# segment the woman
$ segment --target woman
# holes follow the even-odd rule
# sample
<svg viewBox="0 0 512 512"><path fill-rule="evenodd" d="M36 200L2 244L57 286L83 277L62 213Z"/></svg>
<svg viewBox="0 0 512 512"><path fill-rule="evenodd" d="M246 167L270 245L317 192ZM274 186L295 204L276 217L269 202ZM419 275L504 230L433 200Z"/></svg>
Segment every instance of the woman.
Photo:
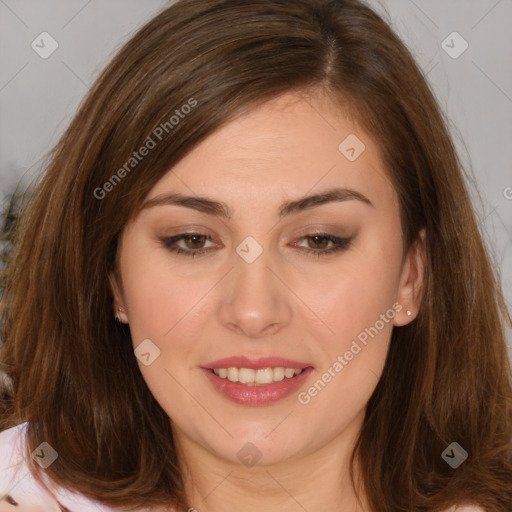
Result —
<svg viewBox="0 0 512 512"><path fill-rule="evenodd" d="M380 17L356 0L258 0L181 0L154 18L129 41L100 76L54 152L52 162L22 216L2 300L2 367L13 383L4 402L2 448L18 472L20 467L65 510L120 509L222 511L242 510L403 511L512 511L512 387L503 328L510 320L499 284L480 235L461 167L435 99L409 52ZM14 500L20 472L5 493Z"/></svg>

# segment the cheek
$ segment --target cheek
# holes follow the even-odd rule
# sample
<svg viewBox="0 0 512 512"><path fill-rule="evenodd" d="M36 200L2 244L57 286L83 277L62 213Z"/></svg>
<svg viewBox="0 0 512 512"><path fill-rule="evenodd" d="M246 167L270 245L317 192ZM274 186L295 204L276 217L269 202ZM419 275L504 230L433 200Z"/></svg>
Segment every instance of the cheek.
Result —
<svg viewBox="0 0 512 512"><path fill-rule="evenodd" d="M145 253L130 251L127 246L126 256L121 262L122 276L127 308L129 313L130 328L134 344L140 339L162 339L184 318L189 314L198 300L207 290L205 279L197 274L187 277L175 267L162 250L148 249Z"/></svg>
<svg viewBox="0 0 512 512"><path fill-rule="evenodd" d="M393 305L397 294L401 254L399 240L389 244L383 239L369 233L329 272L306 284L307 288L302 291L303 295L308 297L308 305L323 319L332 336L326 336L332 349L342 349L360 334L377 323L377 327L382 333L384 338L389 337L392 323L388 317L394 317ZM387 312L388 316L382 326L381 315Z"/></svg>
<svg viewBox="0 0 512 512"><path fill-rule="evenodd" d="M303 289L303 294L307 292L308 303L329 329L323 328L321 347L325 352L324 366L320 368L314 386L304 390L301 403L307 404L311 400L313 406L323 408L325 415L336 417L340 411L332 407L332 403L341 403L345 411L355 411L364 406L374 390L383 369L388 351L394 318L401 308L395 304L401 257L401 242L399 238L388 244L384 237L369 233L367 237L343 260L334 272L322 277L316 288L310 286L309 290Z"/></svg>
<svg viewBox="0 0 512 512"><path fill-rule="evenodd" d="M330 309L324 312L325 322L334 333L327 332L319 339L319 349L323 352L322 364L309 386L302 389L298 397L298 402L323 420L317 435L330 436L349 423L363 410L374 391L384 367L389 347L389 343L393 327L393 319L396 313L388 293L376 293L377 282L362 283L360 278L355 277L344 281L341 288L325 297ZM350 284L355 287L344 288Z"/></svg>

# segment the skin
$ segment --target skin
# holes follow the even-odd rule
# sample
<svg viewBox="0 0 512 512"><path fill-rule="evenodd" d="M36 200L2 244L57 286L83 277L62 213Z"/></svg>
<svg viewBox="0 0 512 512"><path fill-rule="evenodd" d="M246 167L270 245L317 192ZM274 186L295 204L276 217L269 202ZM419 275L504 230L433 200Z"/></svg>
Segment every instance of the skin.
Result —
<svg viewBox="0 0 512 512"><path fill-rule="evenodd" d="M230 221L177 205L147 207L124 229L119 249L120 283L110 275L115 309L124 308L119 320L129 323L134 347L149 337L161 353L148 367L137 361L151 392L171 418L173 433L179 447L190 503L198 512L243 510L247 512L321 510L369 511L363 493L359 507L348 474L348 460L363 421L366 404L377 384L383 368L393 327L412 322L420 305L424 268L424 244L418 244L404 257L397 195L385 173L377 144L326 97L319 92L308 98L289 92L223 126L178 163L150 190L147 200L169 192L206 196L227 203L234 213ZM271 405L255 407L236 404L219 395L199 368L210 361L236 355L252 357L277 356L310 363L315 369L299 392L306 390L351 346L352 341L398 301L402 309L306 406L299 403L296 393ZM333 186L353 189L370 199L372 206L356 200L328 203L279 220L278 209L282 202L327 190ZM211 251L193 258L170 252L159 239L198 230L211 235L214 241L178 241L177 245L188 252L209 247ZM340 237L355 237L347 249L324 256L306 255L300 248L321 251L333 246L330 241L306 238L315 228ZM337 148L349 134L355 134L367 147L355 161L349 161ZM263 247L263 253L252 263L245 262L235 249L249 235ZM261 452L261 459L252 468L242 465L236 453L249 441Z"/></svg>
<svg viewBox="0 0 512 512"><path fill-rule="evenodd" d="M61 510L55 501L50 498L45 498L30 496L25 495L27 494L12 492L9 495L0 500L0 512L58 512Z"/></svg>

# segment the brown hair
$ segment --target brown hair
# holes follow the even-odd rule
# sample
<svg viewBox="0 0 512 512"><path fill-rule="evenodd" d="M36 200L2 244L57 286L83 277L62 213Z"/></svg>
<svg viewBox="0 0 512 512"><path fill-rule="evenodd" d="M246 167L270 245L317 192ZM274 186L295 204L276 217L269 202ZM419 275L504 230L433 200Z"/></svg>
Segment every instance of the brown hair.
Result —
<svg viewBox="0 0 512 512"><path fill-rule="evenodd" d="M118 237L126 223L137 214L148 192L168 170L222 124L283 93L324 91L352 113L378 144L391 181L399 194L405 251L417 240L420 229L426 227L426 277L423 302L417 318L406 326L394 329L383 374L367 406L364 424L353 457L361 461L362 481L372 509L381 512L440 510L469 500L491 511L512 511L512 376L505 343L505 323L512 324L495 270L484 245L467 190L463 170L434 97L410 53L381 17L356 0L180 0L159 14L129 40L91 88L74 119L52 153L52 161L21 218L17 231L14 257L6 272L5 289L1 304L2 336L1 367L12 379L13 391L4 402L2 429L28 420L29 450L35 449L43 439L56 449L60 457L46 471L55 481L113 506L139 506L174 501L185 508L187 504L169 419L145 384L135 360L129 330L114 321L108 274L115 266ZM166 125L168 133L128 172L118 172L156 129L185 105L195 105L175 126ZM454 440L469 453L469 458L455 471L442 459L441 453Z"/></svg>

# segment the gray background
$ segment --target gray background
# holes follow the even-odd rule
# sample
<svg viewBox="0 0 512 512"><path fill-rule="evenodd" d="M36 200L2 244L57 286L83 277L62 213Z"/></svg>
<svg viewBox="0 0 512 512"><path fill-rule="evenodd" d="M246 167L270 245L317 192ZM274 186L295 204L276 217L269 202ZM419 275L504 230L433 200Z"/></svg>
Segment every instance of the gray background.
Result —
<svg viewBox="0 0 512 512"><path fill-rule="evenodd" d="M462 160L477 182L472 189L477 212L492 255L500 272L508 306L512 311L512 52L512 32L509 28L512 20L512 0L373 0L368 3L386 17L411 50L426 73L446 115ZM21 178L23 185L38 176L45 161L45 155L57 141L91 84L116 51L142 24L171 2L161 0L0 0L0 206L5 206L5 199ZM45 30L58 42L58 49L49 57L43 60L30 45ZM469 46L457 59L447 53L460 53L464 39ZM512 357L512 335L508 332L509 348ZM450 36L455 31L462 36Z"/></svg>

